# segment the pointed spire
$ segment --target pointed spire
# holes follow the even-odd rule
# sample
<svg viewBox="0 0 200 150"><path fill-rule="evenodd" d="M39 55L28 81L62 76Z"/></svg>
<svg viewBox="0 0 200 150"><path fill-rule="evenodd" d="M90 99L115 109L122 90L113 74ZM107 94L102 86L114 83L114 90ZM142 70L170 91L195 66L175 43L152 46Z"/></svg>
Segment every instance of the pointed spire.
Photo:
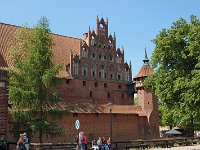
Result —
<svg viewBox="0 0 200 150"><path fill-rule="evenodd" d="M89 33L90 31L90 25L89 27Z"/></svg>
<svg viewBox="0 0 200 150"><path fill-rule="evenodd" d="M145 65L149 65L149 60L147 56L146 47L145 48L145 55L143 61Z"/></svg>
<svg viewBox="0 0 200 150"><path fill-rule="evenodd" d="M99 21L98 14L96 20L98 23Z"/></svg>
<svg viewBox="0 0 200 150"><path fill-rule="evenodd" d="M108 17L106 17L106 23L108 26Z"/></svg>

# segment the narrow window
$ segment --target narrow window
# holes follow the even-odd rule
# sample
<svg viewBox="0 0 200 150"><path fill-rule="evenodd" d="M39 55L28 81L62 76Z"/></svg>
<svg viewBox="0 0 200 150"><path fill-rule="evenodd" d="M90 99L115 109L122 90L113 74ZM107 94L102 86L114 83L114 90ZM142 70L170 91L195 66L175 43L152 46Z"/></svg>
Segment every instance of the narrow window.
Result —
<svg viewBox="0 0 200 150"><path fill-rule="evenodd" d="M110 93L108 93L108 98L110 98Z"/></svg>
<svg viewBox="0 0 200 150"><path fill-rule="evenodd" d="M121 89L123 87L120 85L118 85L118 89Z"/></svg>
<svg viewBox="0 0 200 150"><path fill-rule="evenodd" d="M92 97L92 91L90 91L90 97Z"/></svg>
<svg viewBox="0 0 200 150"><path fill-rule="evenodd" d="M110 78L113 79L113 75L111 74L110 73Z"/></svg>
<svg viewBox="0 0 200 150"><path fill-rule="evenodd" d="M93 77L95 77L95 71L93 71Z"/></svg>
<svg viewBox="0 0 200 150"><path fill-rule="evenodd" d="M96 81L95 83L95 87L98 87L98 83Z"/></svg>
<svg viewBox="0 0 200 150"><path fill-rule="evenodd" d="M86 70L84 70L84 76L86 76Z"/></svg>
<svg viewBox="0 0 200 150"><path fill-rule="evenodd" d="M121 80L121 76L119 74L118 76L118 80Z"/></svg>
<svg viewBox="0 0 200 150"><path fill-rule="evenodd" d="M83 86L86 86L86 81L83 81Z"/></svg>
<svg viewBox="0 0 200 150"><path fill-rule="evenodd" d="M101 72L99 72L99 78L101 78Z"/></svg>
<svg viewBox="0 0 200 150"><path fill-rule="evenodd" d="M124 99L124 94L121 94L122 99Z"/></svg>
<svg viewBox="0 0 200 150"><path fill-rule="evenodd" d="M104 83L104 87L107 88L107 83Z"/></svg>

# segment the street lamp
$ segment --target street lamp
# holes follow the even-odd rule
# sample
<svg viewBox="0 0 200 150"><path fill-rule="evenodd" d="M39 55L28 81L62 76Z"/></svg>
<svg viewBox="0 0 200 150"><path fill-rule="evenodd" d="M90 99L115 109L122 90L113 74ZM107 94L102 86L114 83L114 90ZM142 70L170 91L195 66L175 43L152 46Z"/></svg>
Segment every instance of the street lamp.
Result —
<svg viewBox="0 0 200 150"><path fill-rule="evenodd" d="M110 111L110 140L111 138L110 142L111 144L110 145L110 149L112 150L112 112L113 102L112 104L111 102L107 104L108 107Z"/></svg>

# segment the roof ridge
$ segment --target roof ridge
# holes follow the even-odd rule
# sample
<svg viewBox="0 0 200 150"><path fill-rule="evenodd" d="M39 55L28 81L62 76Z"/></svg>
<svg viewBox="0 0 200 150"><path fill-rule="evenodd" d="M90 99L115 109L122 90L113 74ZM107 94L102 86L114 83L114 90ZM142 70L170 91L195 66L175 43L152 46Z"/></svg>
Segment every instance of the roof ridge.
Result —
<svg viewBox="0 0 200 150"><path fill-rule="evenodd" d="M56 33L51 32L50 34L58 36L66 37L76 39L81 40L81 38L78 38L64 35ZM22 26L10 24L6 23L0 22L0 24L5 25L16 27L21 28L19 27L23 27ZM32 29L31 26L30 29Z"/></svg>

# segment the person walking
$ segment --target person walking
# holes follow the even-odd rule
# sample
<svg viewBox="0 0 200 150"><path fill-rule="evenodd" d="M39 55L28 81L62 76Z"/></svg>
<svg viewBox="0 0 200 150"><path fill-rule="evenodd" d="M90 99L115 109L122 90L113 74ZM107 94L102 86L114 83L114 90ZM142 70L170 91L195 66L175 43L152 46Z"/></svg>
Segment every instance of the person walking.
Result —
<svg viewBox="0 0 200 150"><path fill-rule="evenodd" d="M26 148L24 142L24 138L23 134L20 134L19 141L18 139L17 145L18 149L21 150L26 150Z"/></svg>
<svg viewBox="0 0 200 150"><path fill-rule="evenodd" d="M23 133L24 139L24 144L26 148L26 150L29 150L29 141L27 135L27 133L25 132Z"/></svg>
<svg viewBox="0 0 200 150"><path fill-rule="evenodd" d="M100 136L97 142L97 146L99 147L99 150L102 150L102 140Z"/></svg>
<svg viewBox="0 0 200 150"><path fill-rule="evenodd" d="M112 149L111 148L111 138L109 137L107 141L108 150Z"/></svg>

